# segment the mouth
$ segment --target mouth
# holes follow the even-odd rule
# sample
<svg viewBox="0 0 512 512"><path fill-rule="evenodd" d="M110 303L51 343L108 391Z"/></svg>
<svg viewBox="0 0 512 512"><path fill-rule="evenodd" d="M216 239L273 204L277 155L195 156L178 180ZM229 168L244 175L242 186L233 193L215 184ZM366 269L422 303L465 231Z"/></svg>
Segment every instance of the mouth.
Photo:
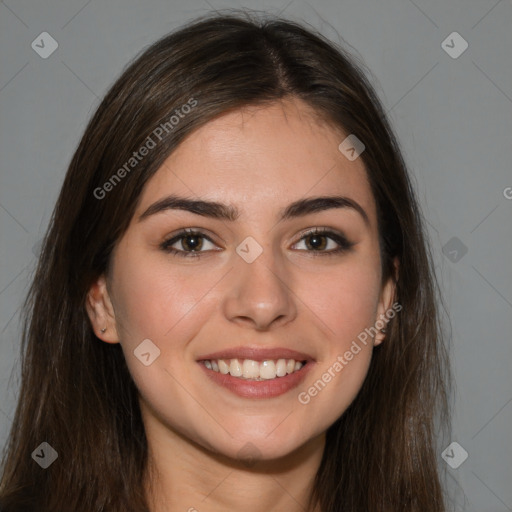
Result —
<svg viewBox="0 0 512 512"><path fill-rule="evenodd" d="M215 353L200 357L197 362L209 378L214 382L239 396L247 398L270 398L284 394L300 384L314 364L314 359L306 354L287 349L266 349L246 347L241 347L236 349Z"/></svg>
<svg viewBox="0 0 512 512"><path fill-rule="evenodd" d="M298 361L294 359L290 359L264 360L260 362L252 359L242 359L234 358L232 359L218 359L204 360L200 361L206 368L220 374L226 375L228 374L233 377L246 380L261 381L274 379L284 377L299 371L308 362L305 360Z"/></svg>

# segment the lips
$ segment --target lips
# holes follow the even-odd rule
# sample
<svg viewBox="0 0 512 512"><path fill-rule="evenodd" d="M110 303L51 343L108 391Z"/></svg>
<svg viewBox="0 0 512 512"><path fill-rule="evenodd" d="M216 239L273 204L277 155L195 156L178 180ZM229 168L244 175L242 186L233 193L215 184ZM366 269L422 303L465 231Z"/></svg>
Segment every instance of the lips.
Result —
<svg viewBox="0 0 512 512"><path fill-rule="evenodd" d="M285 348L275 348L267 349L246 346L224 350L200 356L197 360L201 368L214 383L243 398L270 398L279 396L298 386L304 379L314 365L314 359L308 354ZM268 375L264 375L265 378L243 378L239 371L231 375L225 368L222 373L215 364L220 361L225 367L226 361L251 363L261 367L267 363L272 367L275 361L280 361L280 367L285 360L289 362L294 361L297 365L294 370L282 371Z"/></svg>

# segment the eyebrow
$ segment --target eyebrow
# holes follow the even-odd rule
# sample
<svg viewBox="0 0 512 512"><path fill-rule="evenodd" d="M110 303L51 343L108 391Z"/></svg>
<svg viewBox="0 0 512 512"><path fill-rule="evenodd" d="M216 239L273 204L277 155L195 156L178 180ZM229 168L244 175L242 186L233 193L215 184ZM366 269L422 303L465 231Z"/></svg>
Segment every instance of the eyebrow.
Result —
<svg viewBox="0 0 512 512"><path fill-rule="evenodd" d="M191 199L174 195L170 195L159 200L148 207L139 217L138 222L158 213L169 210L182 210L206 217L234 222L240 217L240 211L235 206L224 204L217 202L195 199ZM370 225L369 218L364 209L354 200L348 197L342 196L320 196L297 200L278 212L279 221L288 220L331 209L351 209L359 213L368 227Z"/></svg>

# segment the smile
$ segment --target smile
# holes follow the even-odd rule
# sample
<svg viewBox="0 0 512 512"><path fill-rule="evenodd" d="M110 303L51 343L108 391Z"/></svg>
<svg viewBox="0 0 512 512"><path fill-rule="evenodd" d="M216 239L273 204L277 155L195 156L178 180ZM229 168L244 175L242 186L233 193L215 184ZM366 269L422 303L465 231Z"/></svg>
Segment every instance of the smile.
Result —
<svg viewBox="0 0 512 512"><path fill-rule="evenodd" d="M283 359L258 361L250 359L215 359L200 361L208 369L218 373L242 379L259 381L280 378L299 371L304 365L306 361L297 361L294 359Z"/></svg>

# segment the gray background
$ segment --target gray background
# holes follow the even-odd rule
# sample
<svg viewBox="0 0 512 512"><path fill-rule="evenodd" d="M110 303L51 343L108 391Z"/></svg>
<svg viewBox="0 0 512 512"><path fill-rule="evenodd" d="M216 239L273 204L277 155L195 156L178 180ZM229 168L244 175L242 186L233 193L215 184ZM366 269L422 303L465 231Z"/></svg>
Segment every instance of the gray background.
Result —
<svg viewBox="0 0 512 512"><path fill-rule="evenodd" d="M90 116L126 63L147 45L184 22L214 8L245 7L282 14L297 21L306 21L336 42L342 38L373 72L371 79L383 101L403 147L429 226L434 256L453 327L452 357L456 383L451 440L459 443L470 455L456 470L446 465L451 488L455 493L454 511L497 512L512 510L512 427L512 379L511 375L512 289L512 3L508 0L346 0L250 2L135 0L60 0L7 0L0 2L0 104L1 118L0 258L0 446L5 443L15 405L19 381L19 311L34 265L40 239L44 233L68 163ZM51 56L44 60L30 46L46 30L60 45ZM470 45L458 58L453 58L442 48L442 42L456 30ZM452 37L445 42L453 52L463 47ZM460 457L460 449L454 450L451 461Z"/></svg>

